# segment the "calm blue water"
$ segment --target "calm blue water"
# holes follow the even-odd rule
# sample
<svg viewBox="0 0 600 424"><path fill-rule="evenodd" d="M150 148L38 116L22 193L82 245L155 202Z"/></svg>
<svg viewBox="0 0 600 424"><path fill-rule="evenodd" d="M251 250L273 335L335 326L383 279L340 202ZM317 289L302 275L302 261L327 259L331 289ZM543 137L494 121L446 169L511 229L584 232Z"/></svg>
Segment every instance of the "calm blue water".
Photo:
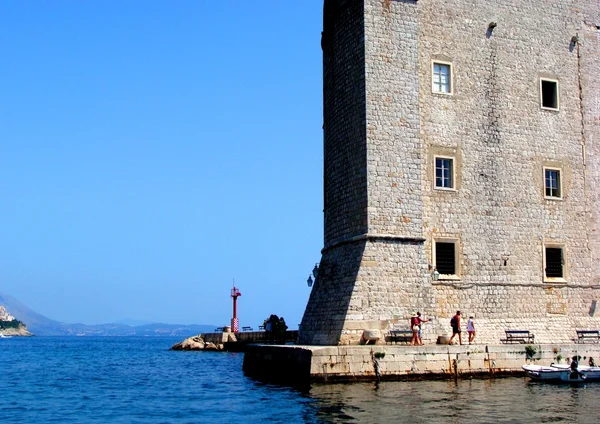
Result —
<svg viewBox="0 0 600 424"><path fill-rule="evenodd" d="M314 385L306 391L260 383L244 377L241 371L243 354L207 352L174 352L167 349L180 339L156 338L17 337L9 339L0 339L0 423L330 423L518 423L561 422L600 423L600 382L578 387L534 384L520 378L450 382L386 382L379 385L372 384Z"/></svg>

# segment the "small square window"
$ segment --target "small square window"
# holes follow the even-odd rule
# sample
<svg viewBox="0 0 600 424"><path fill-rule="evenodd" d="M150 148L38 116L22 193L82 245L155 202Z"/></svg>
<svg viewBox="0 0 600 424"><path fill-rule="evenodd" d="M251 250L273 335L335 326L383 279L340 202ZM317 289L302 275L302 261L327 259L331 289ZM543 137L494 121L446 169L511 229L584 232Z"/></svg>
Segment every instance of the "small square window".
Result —
<svg viewBox="0 0 600 424"><path fill-rule="evenodd" d="M454 161L452 158L440 157L435 157L435 187L441 189L454 189Z"/></svg>
<svg viewBox="0 0 600 424"><path fill-rule="evenodd" d="M432 86L433 92L439 93L450 94L452 93L452 75L451 64L445 63L433 62L433 75Z"/></svg>
<svg viewBox="0 0 600 424"><path fill-rule="evenodd" d="M435 266L437 270L440 274L447 275L457 275L456 260L456 244L453 242L445 242L435 241Z"/></svg>
<svg viewBox="0 0 600 424"><path fill-rule="evenodd" d="M560 170L556 169L546 168L544 170L545 178L544 176L545 184L545 197L550 198L556 198L560 199L562 196L561 189L561 185Z"/></svg>
<svg viewBox="0 0 600 424"><path fill-rule="evenodd" d="M559 109L558 86L558 81L554 80L540 79L541 106L544 109L557 110Z"/></svg>
<svg viewBox="0 0 600 424"><path fill-rule="evenodd" d="M564 270L563 249L559 247L545 247L545 278L564 278Z"/></svg>

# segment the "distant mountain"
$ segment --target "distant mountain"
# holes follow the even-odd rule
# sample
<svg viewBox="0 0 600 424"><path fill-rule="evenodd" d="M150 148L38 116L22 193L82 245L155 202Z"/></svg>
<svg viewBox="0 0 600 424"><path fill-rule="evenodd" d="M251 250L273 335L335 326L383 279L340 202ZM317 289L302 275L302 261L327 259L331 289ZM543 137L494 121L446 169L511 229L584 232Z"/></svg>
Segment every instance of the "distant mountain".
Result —
<svg viewBox="0 0 600 424"><path fill-rule="evenodd" d="M128 318L127 319L123 319L118 321L113 322L117 324L122 324L132 326L138 326L152 324L152 322L148 321L137 320Z"/></svg>
<svg viewBox="0 0 600 424"><path fill-rule="evenodd" d="M155 323L136 325L130 325L123 323L99 324L100 325L71 324L55 321L33 311L15 299L10 296L0 293L0 304L16 318L24 323L29 331L38 336L168 336L187 337L203 333L214 331L215 325L186 325Z"/></svg>

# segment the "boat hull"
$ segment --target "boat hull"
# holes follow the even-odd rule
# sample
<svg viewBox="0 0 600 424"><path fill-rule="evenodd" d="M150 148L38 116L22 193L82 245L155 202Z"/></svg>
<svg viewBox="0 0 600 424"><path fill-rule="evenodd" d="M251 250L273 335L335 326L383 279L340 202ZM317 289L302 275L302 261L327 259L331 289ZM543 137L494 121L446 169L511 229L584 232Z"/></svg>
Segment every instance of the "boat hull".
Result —
<svg viewBox="0 0 600 424"><path fill-rule="evenodd" d="M600 367L580 365L578 367L578 371L582 373L582 374L586 376L587 381L600 381ZM571 366L564 364L551 364L550 368L555 368L563 370L569 370Z"/></svg>
<svg viewBox="0 0 600 424"><path fill-rule="evenodd" d="M560 368L536 365L524 365L522 367L530 378L535 381L554 382L581 383L587 381L586 375L581 372L573 372L568 368Z"/></svg>

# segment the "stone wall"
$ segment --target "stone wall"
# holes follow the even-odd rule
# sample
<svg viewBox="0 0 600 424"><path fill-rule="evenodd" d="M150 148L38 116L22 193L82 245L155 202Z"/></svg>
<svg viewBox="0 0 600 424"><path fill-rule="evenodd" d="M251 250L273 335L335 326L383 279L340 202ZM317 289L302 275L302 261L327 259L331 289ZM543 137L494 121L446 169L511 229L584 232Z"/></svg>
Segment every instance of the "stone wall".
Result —
<svg viewBox="0 0 600 424"><path fill-rule="evenodd" d="M299 343L317 345L358 344L361 340L364 329L375 329L386 333L393 325L407 325L412 312L424 307L428 310L434 310L432 287L426 266L416 267L412 264L421 264L425 261L421 239L405 240L371 237L364 237L338 246L334 246L323 253L318 276L313 289L299 329Z"/></svg>
<svg viewBox="0 0 600 424"><path fill-rule="evenodd" d="M365 103L364 34L362 21L363 7L362 2L350 0L327 0L324 9L324 27L322 37L324 101L324 196L325 246L367 232L366 144Z"/></svg>
<svg viewBox="0 0 600 424"><path fill-rule="evenodd" d="M439 315L449 317L458 309L467 310L483 318L514 317L536 319L554 316L586 316L598 291L584 289L594 283L590 239L598 223L585 227L594 208L585 182L588 175L583 147L581 96L598 99L599 90L580 86L579 74L599 75L598 68L580 67L581 57L592 57L598 41L586 42L586 49L572 42L572 37L586 30L583 6L560 1L478 2L476 7L464 7L473 2L451 0L443 2L420 2L420 79L425 82L420 88L422 137L426 159L423 172L425 249L429 260L433 262L434 241L439 238L456 239L460 250L458 281L450 286L441 281L436 287ZM544 281L543 251L546 243L556 243L564 247L566 279L553 286ZM431 62L439 57L453 64L453 95L431 93ZM456 190L438 190L434 188L435 168L434 157L441 154L456 157ZM560 104L558 112L540 108L539 77L558 79ZM551 200L544 197L543 166L560 167L562 182L562 200ZM492 31L488 29L489 21L498 23Z"/></svg>
<svg viewBox="0 0 600 424"><path fill-rule="evenodd" d="M319 269L319 275L313 288L299 328L299 344L327 345L337 345L340 341L341 336L350 307L350 303L355 293L355 287L364 252L366 240L352 242L348 242L325 251L322 256Z"/></svg>
<svg viewBox="0 0 600 424"><path fill-rule="evenodd" d="M365 58L367 101L367 130L368 234L421 237L423 232L422 175L422 149L420 135L419 99L418 10L414 1L391 2L367 1L365 8Z"/></svg>
<svg viewBox="0 0 600 424"><path fill-rule="evenodd" d="M533 354L529 360L525 344L508 345L438 346L415 347L393 346L347 346L325 347L293 346L250 346L245 354L243 368L246 374L252 377L291 384L298 384L316 382L334 382L373 381L377 380L376 369L381 380L442 379L481 377L489 378L510 375L523 375L522 365L529 363L549 366L552 362L565 364L567 359L577 355L581 357L580 365L587 365L591 356L597 364L600 357L600 344L566 345L557 344L541 345L528 345Z"/></svg>
<svg viewBox="0 0 600 424"><path fill-rule="evenodd" d="M394 324L407 325L411 311L420 310L435 321L426 330L425 339L432 340L449 329L447 322L457 309L476 316L483 336L496 343L506 328L536 330L536 337L549 342L571 340L576 328L600 328L600 312L596 312L600 289L600 3L590 0L519 0L513 1L473 0L368 0L354 2L330 0L325 1L324 59L325 237L321 268L300 327L300 342L315 344L358 344L363 329L385 329ZM432 282L429 265L436 266L436 241L455 243L455 271ZM432 88L433 62L451 65L452 93L436 93ZM453 186L448 190L435 187L435 157L452 158ZM548 278L545 268L546 247L561 248L563 278ZM541 108L541 77L557 82L558 109ZM561 198L547 198L544 188L544 167L560 170Z"/></svg>
<svg viewBox="0 0 600 424"><path fill-rule="evenodd" d="M586 156L587 194L590 199L590 248L592 252L592 275L594 284L600 284L600 148L600 89L600 80L598 74L600 67L600 7L597 0L582 1L583 9L583 23L578 32L578 36L581 41L576 47L580 65L580 78L583 121L583 142Z"/></svg>

